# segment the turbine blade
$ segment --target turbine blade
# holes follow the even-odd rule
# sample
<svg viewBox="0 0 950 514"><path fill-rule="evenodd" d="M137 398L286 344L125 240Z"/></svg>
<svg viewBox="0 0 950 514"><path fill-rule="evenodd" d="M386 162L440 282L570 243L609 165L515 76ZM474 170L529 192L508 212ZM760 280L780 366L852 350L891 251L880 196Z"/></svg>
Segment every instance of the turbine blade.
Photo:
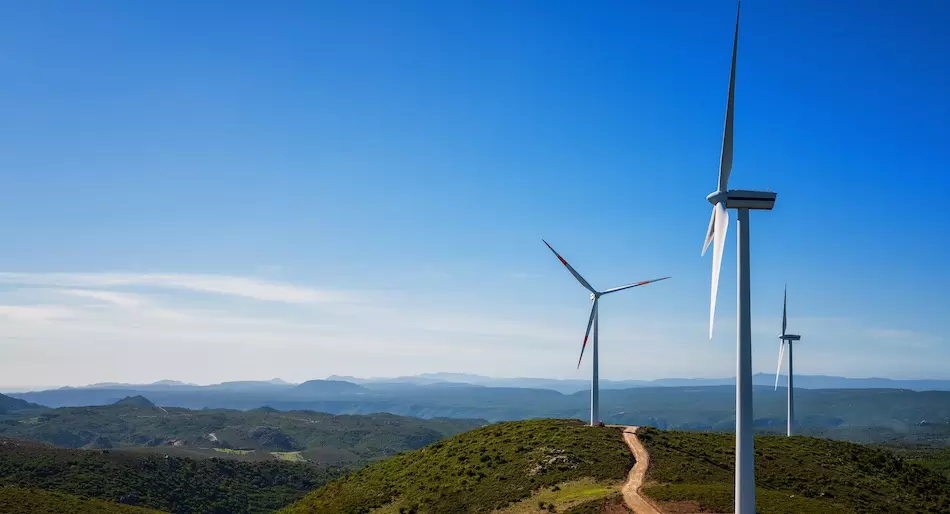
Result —
<svg viewBox="0 0 950 514"><path fill-rule="evenodd" d="M715 217L714 240L712 270L711 295L710 302L709 337L712 338L714 326L716 304L722 259L729 220L727 211L721 201L714 206Z"/></svg>
<svg viewBox="0 0 950 514"><path fill-rule="evenodd" d="M775 382L775 390L777 390L777 386L783 361L784 352L784 348L786 343L785 340L780 340L780 350Z"/></svg>
<svg viewBox="0 0 950 514"><path fill-rule="evenodd" d="M716 211L715 205L712 210L708 228L703 247L701 255L704 256L710 244L713 240L714 235L715 231L714 231Z"/></svg>
<svg viewBox="0 0 950 514"><path fill-rule="evenodd" d="M582 348L578 362L577 367L579 369L584 352L590 333L595 314L597 303L597 299L595 299L592 305L591 313L589 319L582 346Z"/></svg>
<svg viewBox="0 0 950 514"><path fill-rule="evenodd" d="M634 283L614 288L609 289L602 292L601 294L606 294L619 291L652 283L664 280L671 278L672 277L664 277L660 278Z"/></svg>
<svg viewBox="0 0 950 514"><path fill-rule="evenodd" d="M739 10L737 6L737 14L732 55L730 79L727 103L726 116L724 126L718 186L720 191L726 191L729 177L732 169L733 159L734 106L735 82L738 38L739 32Z"/></svg>
<svg viewBox="0 0 950 514"><path fill-rule="evenodd" d="M581 285L587 289L592 293L598 292L567 262L560 254L554 250L552 246L542 239L544 243L554 254L560 261L578 281Z"/></svg>
<svg viewBox="0 0 950 514"><path fill-rule="evenodd" d="M783 312L782 329L782 333L783 337L786 333L787 323L787 286L786 284L783 303Z"/></svg>

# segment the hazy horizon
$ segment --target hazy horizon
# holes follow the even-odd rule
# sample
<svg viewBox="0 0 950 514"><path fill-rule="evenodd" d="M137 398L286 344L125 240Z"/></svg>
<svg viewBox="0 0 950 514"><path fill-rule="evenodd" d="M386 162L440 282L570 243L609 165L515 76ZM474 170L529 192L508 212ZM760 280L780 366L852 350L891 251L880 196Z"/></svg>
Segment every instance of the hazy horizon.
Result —
<svg viewBox="0 0 950 514"><path fill-rule="evenodd" d="M590 377L566 377L562 378L537 376L490 376L459 372L446 372L436 371L410 375L388 376L363 376L334 374L297 381L287 380L277 376L265 379L259 378L235 378L218 382L199 383L168 377L150 381L128 382L105 380L87 383L35 384L0 384L0 393L8 392L14 393L71 387L85 387L101 384L123 384L135 386L152 385L165 381L177 382L190 386L207 386L230 382L264 382L280 380L288 384L295 385L311 380L324 380L354 378L360 380L378 380L401 379L437 375L467 375L492 380L589 381ZM880 379L898 381L950 381L950 378L920 377L855 376L812 374L795 374L797 378L820 377L829 377L853 380ZM713 381L734 380L735 376L700 376L696 377L670 376L652 379L619 378L601 377L601 381L622 382L630 381L647 383L667 380L671 381L680 380ZM774 372L756 371L754 375L774 376ZM784 384L784 372L780 384Z"/></svg>

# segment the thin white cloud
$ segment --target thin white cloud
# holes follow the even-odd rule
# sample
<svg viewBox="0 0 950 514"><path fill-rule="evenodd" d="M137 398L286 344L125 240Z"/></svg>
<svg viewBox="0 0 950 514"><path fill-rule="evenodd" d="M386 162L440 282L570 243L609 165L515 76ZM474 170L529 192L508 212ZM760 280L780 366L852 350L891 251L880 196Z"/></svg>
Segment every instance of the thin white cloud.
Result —
<svg viewBox="0 0 950 514"><path fill-rule="evenodd" d="M0 273L0 330L5 358L0 360L0 378L7 384L89 383L106 380L135 381L175 378L195 382L280 377L298 381L331 374L375 375L386 376L452 369L487 375L589 377L589 354L580 370L574 370L589 307L584 301L570 307L548 304L542 299L490 302L461 293L449 296L390 292L385 295L338 296L298 285L250 278L212 275L100 273ZM732 376L735 366L735 318L718 318L716 338L710 343L703 313L695 317L631 314L622 304L605 305L601 330L601 373L604 378L659 378L673 376ZM794 317L789 327L808 341L796 355L796 368L802 372L844 375L893 375L895 369L914 369L919 376L941 376L940 359L909 362L919 341L929 342L928 352L940 352L939 339L923 331L874 328L854 319L829 317ZM754 370L772 372L775 365L780 317L753 318ZM262 302L234 302L225 297L195 297L190 291L258 299ZM147 369L129 367L127 362L148 360Z"/></svg>
<svg viewBox="0 0 950 514"><path fill-rule="evenodd" d="M18 321L39 322L52 320L73 318L77 317L77 313L72 309L63 306L51 305L33 305L29 306L9 305L0 305L0 317Z"/></svg>
<svg viewBox="0 0 950 514"><path fill-rule="evenodd" d="M123 307L131 308L143 305L146 301L144 296L137 294L121 292L100 290L76 289L59 289L58 292L69 295L89 298Z"/></svg>
<svg viewBox="0 0 950 514"><path fill-rule="evenodd" d="M105 288L125 286L131 287L140 286L180 289L198 292L237 296L265 301L302 304L341 303L357 301L357 296L349 292L321 290L280 282L268 281L252 278L223 275L195 274L160 274L148 273L142 274L120 273L22 273L0 272L0 283L37 286L50 286L68 288Z"/></svg>

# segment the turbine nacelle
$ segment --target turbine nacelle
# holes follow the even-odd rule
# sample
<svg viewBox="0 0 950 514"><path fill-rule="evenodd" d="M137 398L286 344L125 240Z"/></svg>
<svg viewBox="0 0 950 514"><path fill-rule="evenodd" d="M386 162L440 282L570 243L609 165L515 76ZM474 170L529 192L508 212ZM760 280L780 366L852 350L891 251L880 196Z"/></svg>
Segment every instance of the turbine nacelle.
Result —
<svg viewBox="0 0 950 514"><path fill-rule="evenodd" d="M591 293L590 295L590 299L592 302L596 300L602 294L598 293Z"/></svg>
<svg viewBox="0 0 950 514"><path fill-rule="evenodd" d="M774 206L777 193L768 191L738 190L731 190L727 191L716 191L707 195L707 201L714 206L722 202L726 209L738 209L771 210Z"/></svg>
<svg viewBox="0 0 950 514"><path fill-rule="evenodd" d="M785 334L783 335L779 335L779 338L784 341L797 341L801 339L800 335L789 334Z"/></svg>
<svg viewBox="0 0 950 514"><path fill-rule="evenodd" d="M726 209L733 209L772 210L774 206L777 195L777 193L769 191L737 190L730 190L726 192Z"/></svg>

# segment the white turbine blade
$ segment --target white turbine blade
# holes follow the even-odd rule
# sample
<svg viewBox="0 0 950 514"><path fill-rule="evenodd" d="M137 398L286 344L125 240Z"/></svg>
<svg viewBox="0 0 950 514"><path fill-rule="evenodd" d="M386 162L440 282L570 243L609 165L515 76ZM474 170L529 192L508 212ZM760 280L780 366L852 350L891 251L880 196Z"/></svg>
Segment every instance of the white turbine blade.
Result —
<svg viewBox="0 0 950 514"><path fill-rule="evenodd" d="M704 256L710 244L713 240L714 234L715 220L716 210L714 205L712 210L708 228L703 247L701 255Z"/></svg>
<svg viewBox="0 0 950 514"><path fill-rule="evenodd" d="M729 88L728 95L726 115L724 126L718 186L718 191L726 191L729 177L732 169L733 161L734 105L735 83L738 38L739 28L739 11L737 7L737 15L732 56Z"/></svg>
<svg viewBox="0 0 950 514"><path fill-rule="evenodd" d="M552 246L542 239L544 243L555 255L560 261L579 282L582 286L589 290L592 294L597 292L572 266L559 254L554 250Z"/></svg>
<svg viewBox="0 0 950 514"><path fill-rule="evenodd" d="M663 277L660 278L634 283L614 288L609 289L602 292L601 294L606 294L623 290L644 285L651 283L660 281L665 280L672 277Z"/></svg>
<svg viewBox="0 0 950 514"><path fill-rule="evenodd" d="M582 348L578 362L577 367L579 369L584 352L590 333L596 310L597 304L597 300L596 297L593 303L590 316L582 346Z"/></svg>
<svg viewBox="0 0 950 514"><path fill-rule="evenodd" d="M774 390L777 390L777 386L783 361L784 350L785 344L785 340L780 340L780 350L777 369L776 373L775 386Z"/></svg>
<svg viewBox="0 0 950 514"><path fill-rule="evenodd" d="M787 286L786 284L783 305L783 309L782 332L782 336L786 335L787 321Z"/></svg>
<svg viewBox="0 0 950 514"><path fill-rule="evenodd" d="M713 254L711 292L710 305L709 334L710 339L712 338L714 326L716 304L722 259L729 220L728 219L728 214L722 202L718 202L714 207L715 213L714 243Z"/></svg>

